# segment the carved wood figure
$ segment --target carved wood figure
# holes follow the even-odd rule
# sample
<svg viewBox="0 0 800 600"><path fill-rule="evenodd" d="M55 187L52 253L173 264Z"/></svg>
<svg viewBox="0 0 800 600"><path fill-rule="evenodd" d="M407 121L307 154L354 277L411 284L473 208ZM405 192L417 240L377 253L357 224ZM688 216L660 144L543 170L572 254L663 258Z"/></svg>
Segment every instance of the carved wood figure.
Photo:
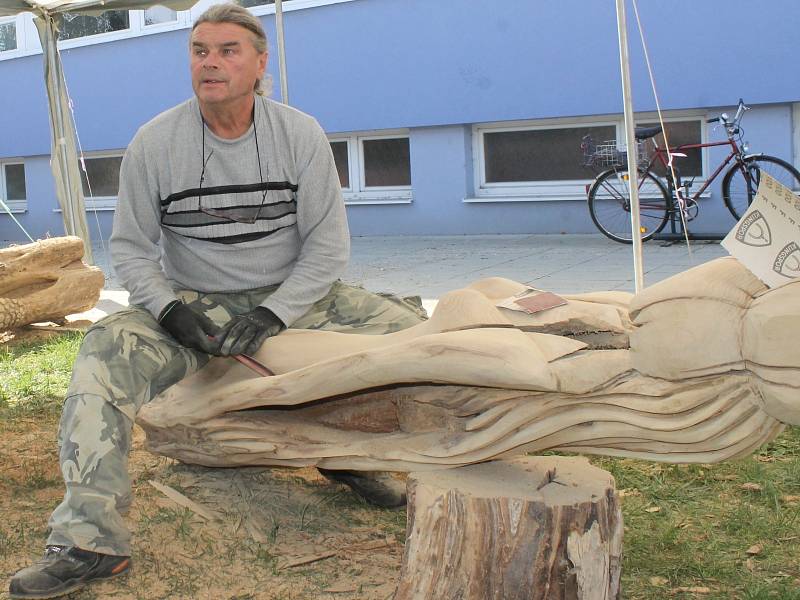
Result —
<svg viewBox="0 0 800 600"><path fill-rule="evenodd" d="M0 249L0 331L11 330L30 323L61 320L67 315L88 310L97 303L105 281L103 272L99 268L85 265L82 261L84 250L83 242L79 237L68 236L41 240L34 243Z"/></svg>
<svg viewBox="0 0 800 600"><path fill-rule="evenodd" d="M153 452L208 466L263 465L316 465L331 468L415 471L470 464L498 457L554 449L584 453L636 457L659 461L709 463L745 455L777 435L787 423L800 424L800 351L794 341L800 332L796 309L800 301L800 281L770 290L733 258L709 262L653 286L634 297L620 292L566 296L567 304L532 315L495 306L525 290L525 286L502 278L485 280L443 296L430 320L406 330L381 336L290 330L266 342L256 357L277 374L263 379L232 359L214 359L199 372L165 391L139 413Z"/></svg>

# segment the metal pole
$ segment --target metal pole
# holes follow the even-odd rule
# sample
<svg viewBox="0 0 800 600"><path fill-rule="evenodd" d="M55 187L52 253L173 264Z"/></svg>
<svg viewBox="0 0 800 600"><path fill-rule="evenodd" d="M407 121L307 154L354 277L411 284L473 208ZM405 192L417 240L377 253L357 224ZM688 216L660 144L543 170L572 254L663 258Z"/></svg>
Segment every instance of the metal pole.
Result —
<svg viewBox="0 0 800 600"><path fill-rule="evenodd" d="M625 5L625 0L616 0L616 5L622 85L629 179L628 183L630 195L633 260L635 289L637 293L644 287L640 215L639 209L638 166L637 147L635 138L633 105L631 88Z"/></svg>
<svg viewBox="0 0 800 600"><path fill-rule="evenodd" d="M48 50L49 62L55 75L54 82L56 86L55 95L55 140L66 192L64 209L68 212L69 225L72 231L66 232L71 235L80 235L75 222L75 208L72 196L72 189L71 174L67 157L66 136L62 106L62 92L60 72L55 66L58 60L57 53L57 40L54 29L53 18L48 13L47 18L47 34L50 39Z"/></svg>
<svg viewBox="0 0 800 600"><path fill-rule="evenodd" d="M285 48L284 37L282 0L275 0L276 27L279 63L279 69L281 92L281 99L284 104L289 104L288 87L286 68Z"/></svg>

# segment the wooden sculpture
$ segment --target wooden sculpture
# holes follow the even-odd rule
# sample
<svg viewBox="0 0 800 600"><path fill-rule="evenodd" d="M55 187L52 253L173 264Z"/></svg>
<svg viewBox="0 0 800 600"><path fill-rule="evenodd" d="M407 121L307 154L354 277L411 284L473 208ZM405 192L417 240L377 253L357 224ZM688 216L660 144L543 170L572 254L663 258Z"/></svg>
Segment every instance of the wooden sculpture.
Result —
<svg viewBox="0 0 800 600"><path fill-rule="evenodd" d="M34 243L0 249L0 332L14 329L30 323L61 320L67 315L88 310L96 304L105 281L103 272L98 268L85 265L82 261L84 250L83 241L77 237L70 236L46 239Z"/></svg>
<svg viewBox="0 0 800 600"><path fill-rule="evenodd" d="M321 331L288 331L266 342L257 357L277 374L263 379L230 359L214 359L199 372L165 391L139 413L153 452L208 466L273 465L411 471L471 464L503 456L554 449L583 453L636 457L659 461L709 463L744 455L776 436L787 423L800 424L800 350L794 342L800 331L800 281L769 290L733 257L709 262L650 287L634 297L620 292L566 296L568 304L531 315L495 306L527 290L523 285L504 279L485 280L443 296L430 320L409 329L380 337Z"/></svg>

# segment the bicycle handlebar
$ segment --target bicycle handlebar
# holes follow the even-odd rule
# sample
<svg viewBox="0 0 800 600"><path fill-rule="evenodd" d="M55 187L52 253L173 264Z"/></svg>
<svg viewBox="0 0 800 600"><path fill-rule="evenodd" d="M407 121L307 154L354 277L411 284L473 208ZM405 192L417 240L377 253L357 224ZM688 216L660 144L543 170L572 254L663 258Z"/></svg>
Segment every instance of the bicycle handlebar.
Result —
<svg viewBox="0 0 800 600"><path fill-rule="evenodd" d="M744 111L749 110L749 108L744 103L741 97L739 100L736 114L734 118L734 123L738 123Z"/></svg>

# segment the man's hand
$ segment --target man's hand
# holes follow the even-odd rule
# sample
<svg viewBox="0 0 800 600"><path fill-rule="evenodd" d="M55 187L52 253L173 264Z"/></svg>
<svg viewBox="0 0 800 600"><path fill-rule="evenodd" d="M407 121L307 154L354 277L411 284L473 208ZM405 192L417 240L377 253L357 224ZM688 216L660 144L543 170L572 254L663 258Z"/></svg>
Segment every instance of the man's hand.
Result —
<svg viewBox="0 0 800 600"><path fill-rule="evenodd" d="M210 354L219 355L219 340L214 338L221 330L208 317L180 301L176 300L167 305L163 310L158 320L161 326L165 329L179 342L183 345Z"/></svg>
<svg viewBox="0 0 800 600"><path fill-rule="evenodd" d="M278 334L285 328L285 324L269 309L259 306L252 311L235 317L223 327L219 334L219 354L223 356L243 354L252 355L256 353L267 338Z"/></svg>

